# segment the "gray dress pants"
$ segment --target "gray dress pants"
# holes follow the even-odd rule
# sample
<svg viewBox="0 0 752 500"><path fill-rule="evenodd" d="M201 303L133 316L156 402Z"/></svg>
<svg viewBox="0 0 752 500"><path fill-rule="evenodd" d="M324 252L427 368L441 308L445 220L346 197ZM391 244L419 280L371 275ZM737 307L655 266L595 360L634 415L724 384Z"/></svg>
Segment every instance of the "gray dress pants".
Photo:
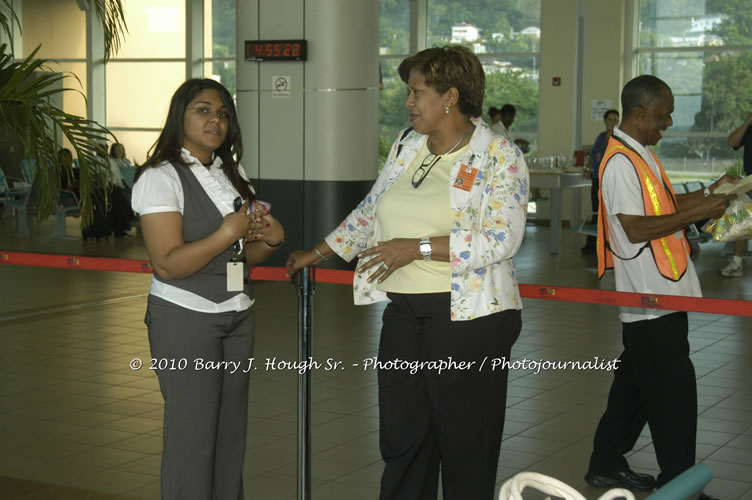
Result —
<svg viewBox="0 0 752 500"><path fill-rule="evenodd" d="M145 321L147 325L153 363L162 368L157 371L161 391L165 400L161 486L163 500L244 500L242 474L246 440L249 374L244 372L252 355L254 339L254 319L252 310L211 314L192 311L150 295ZM222 361L240 363L233 374L234 365Z"/></svg>

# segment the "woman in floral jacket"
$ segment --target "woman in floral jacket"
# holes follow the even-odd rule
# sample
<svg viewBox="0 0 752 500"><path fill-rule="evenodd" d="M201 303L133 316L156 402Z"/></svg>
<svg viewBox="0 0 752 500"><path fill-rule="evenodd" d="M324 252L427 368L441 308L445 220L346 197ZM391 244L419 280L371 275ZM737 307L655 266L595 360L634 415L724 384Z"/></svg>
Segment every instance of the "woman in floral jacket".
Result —
<svg viewBox="0 0 752 500"><path fill-rule="evenodd" d="M311 250L294 252L287 261L291 273L336 254L348 261L360 257L353 287L356 305L391 300L384 312L379 352L380 445L385 465L381 486L381 499L436 498L441 470L444 499L492 499L504 420L507 375L505 363L521 328L521 303L513 261L524 235L529 178L521 151L505 138L493 134L480 119L484 90L484 73L478 58L462 46L427 49L402 61L398 71L408 87L406 104L412 127L402 132L393 146L383 170L368 195L337 228Z"/></svg>

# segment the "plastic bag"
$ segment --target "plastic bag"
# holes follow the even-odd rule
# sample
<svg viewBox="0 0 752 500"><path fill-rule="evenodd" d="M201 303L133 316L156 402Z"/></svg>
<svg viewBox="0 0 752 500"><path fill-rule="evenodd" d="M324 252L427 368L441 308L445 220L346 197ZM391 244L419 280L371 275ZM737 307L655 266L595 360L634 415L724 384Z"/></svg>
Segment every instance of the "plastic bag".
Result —
<svg viewBox="0 0 752 500"><path fill-rule="evenodd" d="M705 226L703 230L712 235L713 240L718 241L733 241L741 239L748 239L752 238L752 200L747 194L739 194L736 199L732 200L724 213L721 217L710 222Z"/></svg>

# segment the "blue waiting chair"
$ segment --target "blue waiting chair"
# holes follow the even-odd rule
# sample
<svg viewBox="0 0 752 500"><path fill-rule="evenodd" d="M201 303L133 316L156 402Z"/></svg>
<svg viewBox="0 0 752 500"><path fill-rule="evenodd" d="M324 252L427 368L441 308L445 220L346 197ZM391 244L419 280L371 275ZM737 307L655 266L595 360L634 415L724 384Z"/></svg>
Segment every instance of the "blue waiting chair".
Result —
<svg viewBox="0 0 752 500"><path fill-rule="evenodd" d="M57 197L57 203L56 224L53 233L53 238L62 239L80 239L77 237L66 235L66 217L80 217L80 207L78 198L74 192L66 190L59 190Z"/></svg>
<svg viewBox="0 0 752 500"><path fill-rule="evenodd" d="M0 204L12 209L16 216L18 221L18 232L25 236L30 234L27 215L34 210L31 204L32 190L30 186L24 189L12 189L8 182L9 177L6 177L2 169L0 169Z"/></svg>
<svg viewBox="0 0 752 500"><path fill-rule="evenodd" d="M29 185L33 184L33 181L36 174L37 164L36 159L22 159L21 164L24 180Z"/></svg>

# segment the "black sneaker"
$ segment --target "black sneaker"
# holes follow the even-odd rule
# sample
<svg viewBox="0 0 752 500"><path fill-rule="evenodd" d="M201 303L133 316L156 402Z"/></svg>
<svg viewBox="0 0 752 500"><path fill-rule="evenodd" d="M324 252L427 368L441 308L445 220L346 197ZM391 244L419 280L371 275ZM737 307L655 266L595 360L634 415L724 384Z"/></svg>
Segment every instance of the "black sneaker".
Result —
<svg viewBox="0 0 752 500"><path fill-rule="evenodd" d="M623 488L632 491L652 491L656 486L656 482L655 478L647 474L636 473L629 468L625 471L616 472L607 474L599 474L588 472L585 477L585 481L591 486L599 488Z"/></svg>

